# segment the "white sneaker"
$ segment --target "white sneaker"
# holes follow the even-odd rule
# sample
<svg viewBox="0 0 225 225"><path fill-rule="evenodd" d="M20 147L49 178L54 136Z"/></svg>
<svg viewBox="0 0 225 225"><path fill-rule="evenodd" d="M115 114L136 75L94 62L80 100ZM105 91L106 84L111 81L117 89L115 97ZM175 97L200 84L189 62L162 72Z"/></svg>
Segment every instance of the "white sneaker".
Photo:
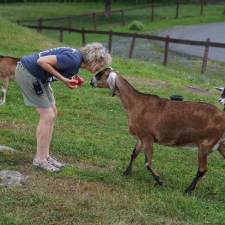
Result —
<svg viewBox="0 0 225 225"><path fill-rule="evenodd" d="M65 166L66 165L58 161L54 158L50 156L47 158L47 162L53 166L58 167L56 168L61 168Z"/></svg>
<svg viewBox="0 0 225 225"><path fill-rule="evenodd" d="M51 164L47 161L43 160L45 161L39 161L35 159L33 161L33 165L40 168L50 172L59 172L60 170L60 169Z"/></svg>

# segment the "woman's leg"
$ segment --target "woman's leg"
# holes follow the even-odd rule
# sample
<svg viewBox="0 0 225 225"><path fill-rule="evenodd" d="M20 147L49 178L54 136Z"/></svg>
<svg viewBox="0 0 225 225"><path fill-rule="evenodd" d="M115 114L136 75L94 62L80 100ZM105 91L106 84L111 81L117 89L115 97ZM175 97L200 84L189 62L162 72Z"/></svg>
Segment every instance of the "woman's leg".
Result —
<svg viewBox="0 0 225 225"><path fill-rule="evenodd" d="M36 110L39 114L40 117L36 132L37 144L37 151L35 156L35 160L42 161L46 160L49 155L49 147L51 142L54 125L54 121L56 117L56 108L57 107L53 106L49 108L36 108Z"/></svg>

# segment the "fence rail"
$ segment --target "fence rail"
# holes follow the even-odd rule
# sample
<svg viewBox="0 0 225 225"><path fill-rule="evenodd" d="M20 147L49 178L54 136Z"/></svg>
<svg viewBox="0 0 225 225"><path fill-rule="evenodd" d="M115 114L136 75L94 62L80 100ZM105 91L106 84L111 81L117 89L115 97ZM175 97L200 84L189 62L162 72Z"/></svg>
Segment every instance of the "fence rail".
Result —
<svg viewBox="0 0 225 225"><path fill-rule="evenodd" d="M24 25L27 27L33 29L37 29L37 31L48 30L58 31L59 33L59 41L63 43L64 32L66 32L73 33L71 32L79 33L81 34L82 44L83 45L87 44L86 43L86 35L89 34L94 34L107 35L108 37L108 49L111 54L112 46L112 42L113 36L127 37L131 37L131 42L130 47L128 53L128 58L132 58L133 53L135 46L135 42L137 38L151 40L164 42L165 45L164 52L163 64L166 66L168 63L168 59L169 47L170 43L179 44L189 45L194 46L200 46L205 48L203 56L203 60L202 64L201 73L205 73L207 65L208 59L209 48L211 47L220 48L224 48L225 50L225 43L211 42L209 38L206 39L206 41L202 41L188 40L182 39L172 38L169 36L164 37L160 36L153 35L147 34L131 33L115 32L111 30L109 31L92 30L88 29L77 29L58 27L46 26Z"/></svg>
<svg viewBox="0 0 225 225"><path fill-rule="evenodd" d="M105 12L101 11L94 11L90 13L86 13L77 15L72 15L63 17L47 18L41 18L43 22L46 21L53 21L62 20L70 18L84 17L87 16L93 16L94 13L96 16L100 16L105 15ZM110 14L117 13L132 11L142 9L146 9L146 7L151 7L151 5L147 4L149 5L145 5L133 7L127 8L123 8L112 10L111 9ZM39 18L40 19L26 20L19 20L21 23L26 22L36 22L41 19Z"/></svg>
<svg viewBox="0 0 225 225"><path fill-rule="evenodd" d="M53 18L40 18L32 20L17 20L17 23L24 24L34 23L43 25L44 22L55 21L55 22L59 21L66 20L69 28L72 28L72 20L78 20L82 18L83 17L90 17L92 26L96 31L98 25L97 18L99 16L104 16L106 12L102 11L93 11L93 12L81 14L79 15L73 15L61 17ZM155 20L156 16L156 9L162 6L162 5L154 3L150 4L149 4L138 6L127 8L123 8L112 10L110 12L109 17L109 21L113 22L112 21L112 16L115 12L120 14L120 22L124 27L126 24L126 12L138 10L143 9L147 10L149 13L148 20L152 22ZM182 3L182 0L177 0L175 5L173 6L175 7L174 14L174 18L178 19L181 15L180 10L181 12L181 5L188 5L184 3ZM199 5L199 15L203 17L204 11L204 7L206 4L206 0L199 0L199 3L196 5ZM225 9L221 7L221 14L225 13ZM163 5L163 7L166 6L170 6L168 5Z"/></svg>

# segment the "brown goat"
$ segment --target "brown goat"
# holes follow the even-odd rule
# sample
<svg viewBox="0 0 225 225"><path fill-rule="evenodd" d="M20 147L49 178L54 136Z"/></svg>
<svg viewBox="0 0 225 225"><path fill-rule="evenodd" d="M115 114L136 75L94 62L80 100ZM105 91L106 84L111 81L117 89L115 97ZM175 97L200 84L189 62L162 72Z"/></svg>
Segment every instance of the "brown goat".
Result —
<svg viewBox="0 0 225 225"><path fill-rule="evenodd" d="M20 59L18 58L7 56L0 56L0 80L4 81L3 82L2 87L2 91L3 95L0 99L0 105L4 105L6 100L6 96L9 83L9 80L13 80L15 77L15 70L17 63Z"/></svg>
<svg viewBox="0 0 225 225"><path fill-rule="evenodd" d="M210 152L217 149L225 159L225 114L214 106L206 103L183 101L174 101L167 99L161 98L155 95L140 93L121 76L110 68L106 68L93 77L90 84L94 87L105 88L110 88L114 94L119 97L128 116L128 124L130 133L136 137L137 141L136 145L132 153L130 162L124 174L129 175L132 169L132 163L143 148L147 159L146 166L155 180L160 185L164 184L158 174L153 170L151 165L153 149L153 142L167 146L190 147L197 147L198 151L198 163L199 165L197 174L190 185L186 188L185 192L190 193L194 190L198 182L204 175L207 170L207 158Z"/></svg>

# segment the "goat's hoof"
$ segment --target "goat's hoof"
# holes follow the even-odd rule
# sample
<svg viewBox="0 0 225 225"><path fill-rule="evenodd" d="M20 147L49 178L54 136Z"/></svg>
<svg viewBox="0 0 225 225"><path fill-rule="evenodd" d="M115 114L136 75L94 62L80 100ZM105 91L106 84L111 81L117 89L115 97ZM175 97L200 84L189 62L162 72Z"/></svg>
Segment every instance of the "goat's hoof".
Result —
<svg viewBox="0 0 225 225"><path fill-rule="evenodd" d="M161 180L156 180L156 184L160 186L164 186L164 182Z"/></svg>
<svg viewBox="0 0 225 225"><path fill-rule="evenodd" d="M127 170L123 172L124 177L125 176L127 176L131 175L131 171L132 170L128 169Z"/></svg>
<svg viewBox="0 0 225 225"><path fill-rule="evenodd" d="M190 195L191 195L194 189L193 189L189 187L187 189L186 188L184 193Z"/></svg>

